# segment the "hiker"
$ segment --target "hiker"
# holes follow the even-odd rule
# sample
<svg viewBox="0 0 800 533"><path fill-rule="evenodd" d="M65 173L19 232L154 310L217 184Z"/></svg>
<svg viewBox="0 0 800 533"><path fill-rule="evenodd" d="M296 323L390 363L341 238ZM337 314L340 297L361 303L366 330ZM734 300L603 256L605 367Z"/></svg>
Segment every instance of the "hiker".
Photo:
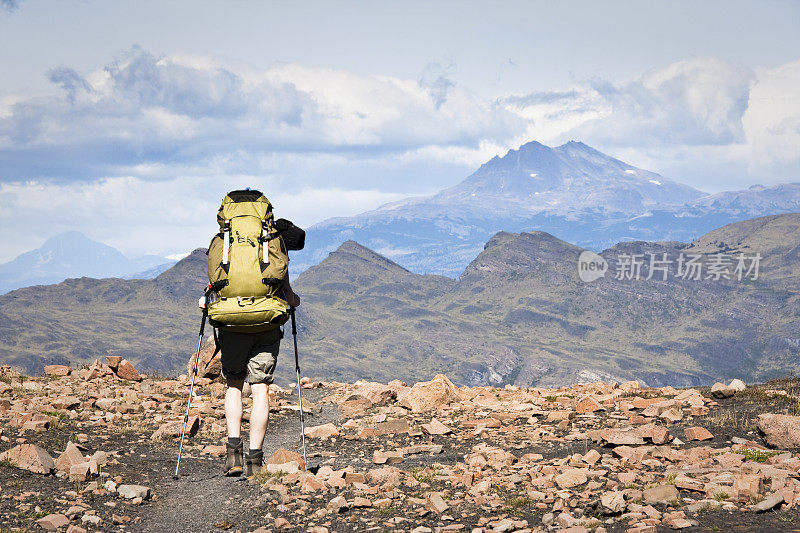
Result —
<svg viewBox="0 0 800 533"><path fill-rule="evenodd" d="M248 477L260 472L263 462L263 454L262 447L266 432L269 416L269 398L268 389L273 380L273 374L277 361L280 342L283 335L281 329L277 328L260 333L246 333L220 330L219 335L223 375L227 383L225 398L225 413L228 437L225 476L241 476L244 466L244 474ZM250 384L252 403L250 417L249 450L243 455L243 445L240 434L243 410L242 401L242 390L245 380ZM292 307L300 306L300 299L293 291L289 283L288 272L282 286L285 300Z"/></svg>
<svg viewBox="0 0 800 533"><path fill-rule="evenodd" d="M227 193L216 216L220 229L211 242L208 252L209 293L206 299L209 322L214 327L217 347L221 352L222 370L227 383L225 409L228 436L225 472L226 476L253 475L260 471L263 463L262 447L268 422L269 400L268 388L272 381L283 333L281 327L289 318L289 309L299 306L300 300L291 288L288 272L288 249L302 249L305 233L285 219L274 220L271 204L260 191L246 189ZM242 390L245 380L250 386L253 403L250 418L249 450L244 454L241 436L242 404Z"/></svg>

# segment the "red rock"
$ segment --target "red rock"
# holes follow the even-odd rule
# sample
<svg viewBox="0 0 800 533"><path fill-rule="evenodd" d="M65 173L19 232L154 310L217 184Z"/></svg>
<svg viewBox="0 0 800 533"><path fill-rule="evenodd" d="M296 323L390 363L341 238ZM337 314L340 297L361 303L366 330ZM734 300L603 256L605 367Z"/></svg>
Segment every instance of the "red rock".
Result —
<svg viewBox="0 0 800 533"><path fill-rule="evenodd" d="M769 446L782 449L800 448L800 416L769 414L759 414L757 426L759 431L763 436L764 440Z"/></svg>
<svg viewBox="0 0 800 533"><path fill-rule="evenodd" d="M327 509L335 513L344 512L348 510L349 506L346 500L343 496L339 495L331 499L326 506Z"/></svg>
<svg viewBox="0 0 800 533"><path fill-rule="evenodd" d="M445 435L453 432L452 430L444 424L435 418L433 418L430 423L422 424L421 427L424 433L431 435Z"/></svg>
<svg viewBox="0 0 800 533"><path fill-rule="evenodd" d="M226 456L226 445L207 445L202 449L203 453L219 457Z"/></svg>
<svg viewBox="0 0 800 533"><path fill-rule="evenodd" d="M106 363L112 370L116 371L123 358L120 356L106 356Z"/></svg>
<svg viewBox="0 0 800 533"><path fill-rule="evenodd" d="M83 528L73 524L67 528L66 533L87 533L87 530Z"/></svg>
<svg viewBox="0 0 800 533"><path fill-rule="evenodd" d="M53 400L52 403L53 408L57 409L68 410L74 409L80 406L81 402L79 399L73 396L62 396L64 397L59 397Z"/></svg>
<svg viewBox="0 0 800 533"><path fill-rule="evenodd" d="M606 409L596 400L596 399L590 396L587 396L580 401L575 408L575 412L582 414Z"/></svg>
<svg viewBox="0 0 800 533"><path fill-rule="evenodd" d="M16 446L0 454L0 461L8 461L19 468L36 473L45 474L49 474L55 467L52 457L43 449L35 445L24 443Z"/></svg>
<svg viewBox="0 0 800 533"><path fill-rule="evenodd" d="M367 473L367 477L371 483L382 485L389 483L393 485L397 485L403 480L403 472L396 467L388 466L378 468L374 468Z"/></svg>
<svg viewBox="0 0 800 533"><path fill-rule="evenodd" d="M674 485L660 485L647 488L643 491L643 498L646 503L651 504L669 502L679 499L679 492Z"/></svg>
<svg viewBox="0 0 800 533"><path fill-rule="evenodd" d="M305 474L302 478L300 488L301 492L307 493L309 492L326 491L326 485L316 477L311 474Z"/></svg>
<svg viewBox="0 0 800 533"><path fill-rule="evenodd" d="M56 469L65 473L69 473L71 466L84 462L85 458L75 444L70 441L65 448L64 452L61 453L54 463Z"/></svg>
<svg viewBox="0 0 800 533"><path fill-rule="evenodd" d="M426 502L425 507L431 511L440 514L447 510L449 507L447 503L443 500L442 496L438 493L428 493L425 498Z"/></svg>
<svg viewBox="0 0 800 533"><path fill-rule="evenodd" d="M305 470L305 464L302 455L296 452L288 450L284 448L279 448L266 460L264 464L274 464L278 465L288 463L294 461L299 465L301 470Z"/></svg>
<svg viewBox="0 0 800 533"><path fill-rule="evenodd" d="M352 397L338 405L339 417L343 419L349 418L353 418L366 415L369 409L372 408L373 404L368 398L362 397Z"/></svg>
<svg viewBox="0 0 800 533"><path fill-rule="evenodd" d="M653 426L647 429L645 436L646 438L650 438L653 444L665 444L671 440L672 438L667 428L662 426Z"/></svg>
<svg viewBox="0 0 800 533"><path fill-rule="evenodd" d="M396 397L396 390L393 388L381 383L371 382L367 382L358 387L355 391L354 394L367 398L375 405L381 405L391 403Z"/></svg>
<svg viewBox="0 0 800 533"><path fill-rule="evenodd" d="M135 381L140 381L143 379L139 373L130 362L125 359L122 359L117 368L116 371L117 376L124 380Z"/></svg>
<svg viewBox="0 0 800 533"><path fill-rule="evenodd" d="M696 440L700 441L713 439L713 434L703 427L696 426L694 427L685 428L684 431L685 437L687 441Z"/></svg>
<svg viewBox="0 0 800 533"><path fill-rule="evenodd" d="M759 496L763 489L761 476L757 474L746 474L740 473L734 475L733 484L733 491L736 498L741 501L745 501Z"/></svg>
<svg viewBox="0 0 800 533"><path fill-rule="evenodd" d="M49 376L58 377L68 376L71 372L71 368L66 365L45 365L44 368L45 375Z"/></svg>
<svg viewBox="0 0 800 533"><path fill-rule="evenodd" d="M722 383L717 382L711 387L710 392L712 397L717 399L721 399L730 397L734 395L736 391L728 386Z"/></svg>
<svg viewBox="0 0 800 533"><path fill-rule="evenodd" d="M397 404L409 408L412 412L416 413L434 410L440 407L446 406L451 403L461 401L462 397L458 390L446 376L439 374L432 381L416 383L402 398Z"/></svg>
<svg viewBox="0 0 800 533"><path fill-rule="evenodd" d="M318 438L325 439L338 436L340 433L338 429L335 425L331 423L327 423L322 425L310 427L305 427L305 433L306 437L313 438Z"/></svg>
<svg viewBox="0 0 800 533"><path fill-rule="evenodd" d="M81 463L75 464L70 467L69 474L70 481L77 482L82 482L86 481L90 478L92 474L92 470L93 466L95 471L98 469L96 463L92 466L91 462L83 462Z"/></svg>
<svg viewBox="0 0 800 533"><path fill-rule="evenodd" d="M179 420L163 423L152 435L150 439L157 440L167 436L174 437L180 437L183 425L183 420ZM202 420L197 416L190 416L186 424L185 437L193 437L199 430Z"/></svg>
<svg viewBox="0 0 800 533"><path fill-rule="evenodd" d="M349 485L357 483L364 484L366 480L364 474L355 472L346 472L344 477L345 483Z"/></svg>
<svg viewBox="0 0 800 533"><path fill-rule="evenodd" d="M591 431L586 434L598 443L604 442L615 446L644 444L644 440L638 430L633 428L629 429L604 429Z"/></svg>
<svg viewBox="0 0 800 533"><path fill-rule="evenodd" d="M201 347L197 364L197 376L201 378L215 379L221 375L222 370L221 357L221 352L216 352L216 345L213 337L210 337ZM191 376L194 368L196 352L188 358L186 370L187 376Z"/></svg>
<svg viewBox="0 0 800 533"><path fill-rule="evenodd" d="M354 508L363 508L372 507L372 502L368 499L364 497L355 497L352 502L351 506Z"/></svg>
<svg viewBox="0 0 800 533"><path fill-rule="evenodd" d="M292 527L291 523L286 519L282 517L277 517L274 522L274 525L276 529L283 529Z"/></svg>
<svg viewBox="0 0 800 533"><path fill-rule="evenodd" d="M55 530L65 526L69 525L70 521L64 514L57 513L55 514L50 514L37 520L37 524L41 527L46 530Z"/></svg>
<svg viewBox="0 0 800 533"><path fill-rule="evenodd" d="M581 485L587 482L588 478L586 473L587 471L583 469L570 469L554 477L554 482L562 489L566 489Z"/></svg>
<svg viewBox="0 0 800 533"><path fill-rule="evenodd" d="M372 459L373 463L378 464L395 464L403 462L403 453L399 451L390 451L374 450Z"/></svg>
<svg viewBox="0 0 800 533"><path fill-rule="evenodd" d="M498 419L494 418L481 418L483 419L469 420L460 421L459 426L464 428L471 429L479 427L490 428L498 428L502 426L502 422Z"/></svg>

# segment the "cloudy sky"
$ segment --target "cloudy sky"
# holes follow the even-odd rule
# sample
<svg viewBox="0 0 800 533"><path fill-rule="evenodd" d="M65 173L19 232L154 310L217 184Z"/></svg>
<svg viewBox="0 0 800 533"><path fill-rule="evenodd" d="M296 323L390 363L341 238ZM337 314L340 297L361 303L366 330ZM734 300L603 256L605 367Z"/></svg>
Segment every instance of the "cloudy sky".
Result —
<svg viewBox="0 0 800 533"><path fill-rule="evenodd" d="M483 161L533 139L551 145L577 139L623 160L709 192L800 180L800 2L482 1L323 2L189 1L0 0L0 186L1 262L40 245L46 238L67 230L79 230L130 255L179 253L206 244L214 227L214 214L225 191L246 186L262 189L275 204L277 214L307 226L328 217L352 214L410 195L429 194L460 181Z"/></svg>

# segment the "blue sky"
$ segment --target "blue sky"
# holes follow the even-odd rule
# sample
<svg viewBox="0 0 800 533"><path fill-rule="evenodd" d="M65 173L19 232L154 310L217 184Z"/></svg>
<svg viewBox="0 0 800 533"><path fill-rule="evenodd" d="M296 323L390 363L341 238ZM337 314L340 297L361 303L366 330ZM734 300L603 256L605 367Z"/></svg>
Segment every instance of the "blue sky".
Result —
<svg viewBox="0 0 800 533"><path fill-rule="evenodd" d="M23 231L4 232L0 261L6 261L59 232L76 229L132 255L146 253L173 254L206 244L214 225L213 213L226 190L248 185L265 190L279 214L306 225L330 216L349 215L409 195L430 193L459 181L486 159L533 139L553 146L575 138L628 162L709 192L800 180L800 2L286 2L202 1L138 2L0 0L0 225Z"/></svg>

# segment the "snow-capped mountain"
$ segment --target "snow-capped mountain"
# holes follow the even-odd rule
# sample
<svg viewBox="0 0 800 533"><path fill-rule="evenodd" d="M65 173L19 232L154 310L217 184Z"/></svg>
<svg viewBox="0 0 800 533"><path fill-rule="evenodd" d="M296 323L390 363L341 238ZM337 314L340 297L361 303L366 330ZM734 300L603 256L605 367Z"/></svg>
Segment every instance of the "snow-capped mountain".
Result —
<svg viewBox="0 0 800 533"><path fill-rule="evenodd" d="M719 226L753 217L800 211L800 184L788 184L771 187L754 186L746 190L709 195L649 171L632 166L579 142L571 142L552 148L534 141L488 161L463 181L430 197L407 198L352 217L326 220L308 229L307 248L293 259L293 275L319 262L341 243L350 239L360 242L415 272L457 276L495 232L503 230L512 232L542 230L582 247L600 250L624 240L690 240Z"/></svg>
<svg viewBox="0 0 800 533"><path fill-rule="evenodd" d="M74 231L57 235L49 239L39 248L22 254L8 263L0 264L0 294L19 288L32 285L57 283L71 277L119 277L145 271L161 265L171 264L175 262L162 257L150 255L133 259L129 259L113 247L94 241L79 232Z"/></svg>

